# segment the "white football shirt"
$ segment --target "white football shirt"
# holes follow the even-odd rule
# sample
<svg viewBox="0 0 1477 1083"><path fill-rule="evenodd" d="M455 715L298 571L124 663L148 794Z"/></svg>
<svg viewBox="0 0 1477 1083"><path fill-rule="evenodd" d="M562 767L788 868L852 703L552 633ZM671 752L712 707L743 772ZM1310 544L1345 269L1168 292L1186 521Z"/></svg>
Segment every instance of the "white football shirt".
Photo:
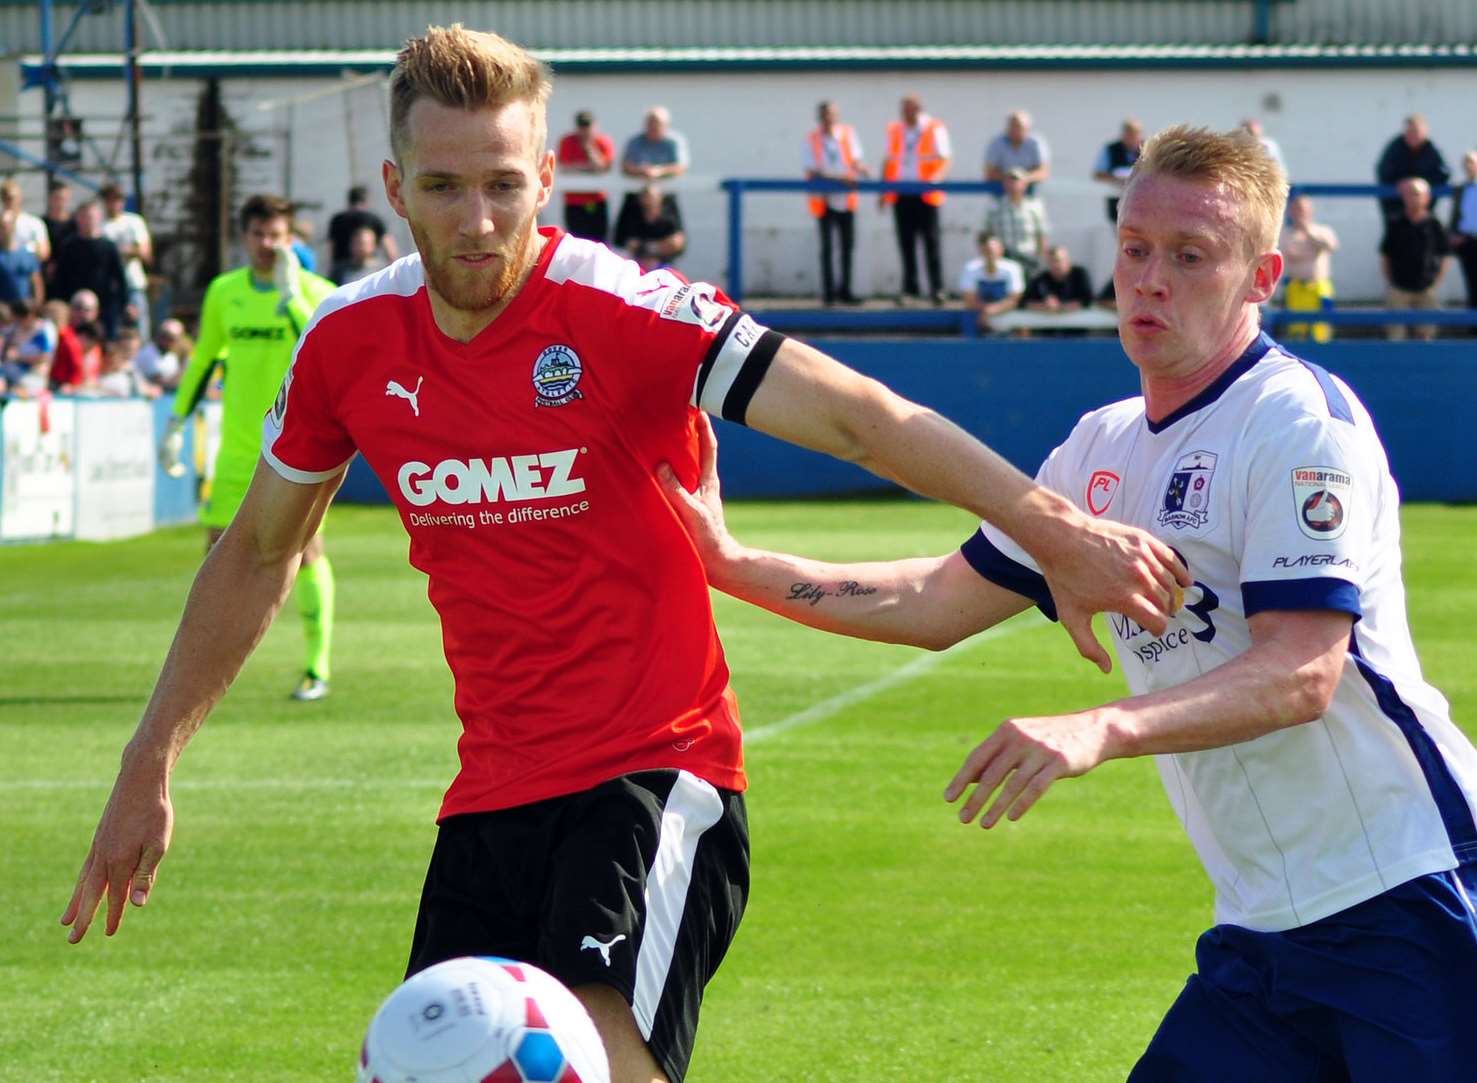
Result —
<svg viewBox="0 0 1477 1083"><path fill-rule="evenodd" d="M1125 618L1110 614L1111 635L1132 692L1138 694L1176 686L1223 664L1251 647L1248 617L1267 610L1340 610L1355 616L1345 666L1328 711L1320 719L1228 747L1156 757L1165 788L1216 889L1216 920L1266 931L1310 924L1416 877L1477 859L1477 751L1451 721L1445 698L1423 679L1407 625L1399 543L1398 494L1370 416L1343 381L1291 355L1264 335L1210 387L1160 422L1148 422L1141 396L1088 413L1041 467L1038 480L1091 513L1142 527L1176 548L1196 581L1165 635L1156 637ZM962 550L985 578L1032 598L1054 617L1045 583L1026 553L988 524Z"/></svg>

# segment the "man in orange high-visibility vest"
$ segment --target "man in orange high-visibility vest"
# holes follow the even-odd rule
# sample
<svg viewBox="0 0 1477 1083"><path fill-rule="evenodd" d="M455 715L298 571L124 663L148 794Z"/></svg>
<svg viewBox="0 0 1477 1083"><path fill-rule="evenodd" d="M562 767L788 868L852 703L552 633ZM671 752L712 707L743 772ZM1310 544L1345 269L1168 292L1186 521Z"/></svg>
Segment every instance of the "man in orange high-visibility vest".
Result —
<svg viewBox="0 0 1477 1083"><path fill-rule="evenodd" d="M901 119L888 124L883 179L891 181L942 181L947 173L951 157L949 135L943 123L923 112L918 96L910 95L903 98L900 105ZM899 301L921 297L916 260L917 240L922 240L933 303L937 305L945 302L942 286L939 209L946 198L941 190L911 195L884 193L881 203L892 206L903 271L903 294Z"/></svg>
<svg viewBox="0 0 1477 1083"><path fill-rule="evenodd" d="M812 193L808 201L811 214L816 218L819 227L822 294L825 304L853 304L859 301L852 291L852 258L854 243L854 222L858 199L855 190L845 193ZM827 179L849 184L871 175L862 161L863 150L853 128L839 122L839 111L833 102L823 100L818 107L818 127L807 134L804 157L806 179ZM839 265L833 269L833 233L839 240Z"/></svg>

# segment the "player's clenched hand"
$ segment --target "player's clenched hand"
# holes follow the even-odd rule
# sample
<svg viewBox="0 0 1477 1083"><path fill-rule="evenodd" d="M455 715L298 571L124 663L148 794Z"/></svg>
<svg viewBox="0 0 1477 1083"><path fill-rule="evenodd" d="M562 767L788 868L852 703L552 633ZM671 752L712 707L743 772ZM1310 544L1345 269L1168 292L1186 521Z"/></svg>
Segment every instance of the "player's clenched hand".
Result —
<svg viewBox="0 0 1477 1083"><path fill-rule="evenodd" d="M171 842L173 814L165 779L156 773L132 771L125 765L118 778L104 810L69 903L61 918L61 924L73 927L68 941L78 944L86 934L105 894L107 898L105 933L110 936L120 927L126 900L143 907L152 889L157 868Z"/></svg>
<svg viewBox="0 0 1477 1083"><path fill-rule="evenodd" d="M975 788L959 811L960 822L969 823L984 809L992 794L998 794L980 818L981 827L992 828L1004 814L1012 821L1020 819L1056 779L1082 775L1106 759L1106 733L1088 714L1008 719L989 738L974 749L946 788L945 799L953 803L973 784Z"/></svg>
<svg viewBox="0 0 1477 1083"><path fill-rule="evenodd" d="M1098 611L1120 612L1157 636L1165 632L1168 618L1177 610L1183 599L1183 589L1193 582L1186 568L1167 544L1139 529L1112 521L1079 516L1076 529L1053 531L1044 549L1034 554L1055 600L1060 621L1083 657L1095 662L1104 673L1111 671L1111 659L1092 634L1090 617Z"/></svg>
<svg viewBox="0 0 1477 1083"><path fill-rule="evenodd" d="M657 478L667 498L679 517L692 540L711 577L739 547L727 528L722 505L717 467L717 441L712 425L706 414L700 414L698 424L700 459L700 474L697 488L689 493L667 463L661 463L657 469Z"/></svg>

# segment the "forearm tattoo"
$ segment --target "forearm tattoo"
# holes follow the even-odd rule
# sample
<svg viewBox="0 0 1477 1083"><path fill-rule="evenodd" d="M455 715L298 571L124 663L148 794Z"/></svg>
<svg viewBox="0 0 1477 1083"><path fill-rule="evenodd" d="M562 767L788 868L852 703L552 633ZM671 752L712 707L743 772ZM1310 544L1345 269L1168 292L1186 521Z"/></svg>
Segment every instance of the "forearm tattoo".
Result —
<svg viewBox="0 0 1477 1083"><path fill-rule="evenodd" d="M871 595L877 593L878 588L848 580L833 584L826 584L807 582L796 582L790 585L787 600L805 602L812 606L816 606L824 599L832 597L857 597Z"/></svg>

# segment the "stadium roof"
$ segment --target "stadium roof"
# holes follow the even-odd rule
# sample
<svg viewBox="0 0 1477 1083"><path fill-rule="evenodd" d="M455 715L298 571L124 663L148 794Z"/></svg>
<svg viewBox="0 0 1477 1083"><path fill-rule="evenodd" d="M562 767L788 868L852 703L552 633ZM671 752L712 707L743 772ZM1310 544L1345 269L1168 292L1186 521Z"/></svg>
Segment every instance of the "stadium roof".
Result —
<svg viewBox="0 0 1477 1083"><path fill-rule="evenodd" d="M542 49L533 51L560 72L660 70L713 71L747 69L939 69L1175 67L1179 68L1292 67L1421 67L1477 65L1477 45L1406 45L1123 45L1003 46L975 45L611 48ZM347 72L389 71L395 60L394 50L153 51L141 52L140 62L145 78L261 77L266 76L335 76ZM58 59L59 67L72 78L117 78L123 73L123 58L117 54L67 54ZM28 83L40 70L41 58L32 54L21 61Z"/></svg>

